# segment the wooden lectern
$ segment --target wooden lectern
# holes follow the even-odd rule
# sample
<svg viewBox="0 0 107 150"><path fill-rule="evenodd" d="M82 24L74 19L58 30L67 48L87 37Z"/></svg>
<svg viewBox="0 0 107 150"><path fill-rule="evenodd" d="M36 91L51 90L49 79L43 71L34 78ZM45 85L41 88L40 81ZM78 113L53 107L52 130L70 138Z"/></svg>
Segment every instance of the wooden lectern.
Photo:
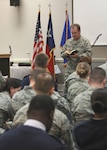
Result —
<svg viewBox="0 0 107 150"><path fill-rule="evenodd" d="M10 58L11 54L0 54L0 71L1 71L3 76L7 76L10 77Z"/></svg>

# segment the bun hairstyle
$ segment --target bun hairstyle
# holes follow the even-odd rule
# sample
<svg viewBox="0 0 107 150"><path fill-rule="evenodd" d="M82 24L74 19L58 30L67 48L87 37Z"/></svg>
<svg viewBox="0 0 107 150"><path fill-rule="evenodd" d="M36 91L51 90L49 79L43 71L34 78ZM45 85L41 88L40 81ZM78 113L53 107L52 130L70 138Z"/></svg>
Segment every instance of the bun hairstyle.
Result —
<svg viewBox="0 0 107 150"><path fill-rule="evenodd" d="M79 76L81 78L85 78L89 75L90 67L88 63L84 62L80 62L80 64L79 62L76 68L76 72Z"/></svg>
<svg viewBox="0 0 107 150"><path fill-rule="evenodd" d="M107 89L103 88L99 88L101 89L97 89L92 93L91 98L91 104L92 108L95 113L102 113L107 112Z"/></svg>

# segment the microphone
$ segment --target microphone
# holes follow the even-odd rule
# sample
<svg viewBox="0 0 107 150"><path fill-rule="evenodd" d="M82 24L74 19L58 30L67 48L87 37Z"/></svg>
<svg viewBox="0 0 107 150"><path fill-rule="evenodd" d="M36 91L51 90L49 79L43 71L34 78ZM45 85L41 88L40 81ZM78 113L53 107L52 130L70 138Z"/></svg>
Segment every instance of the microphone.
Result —
<svg viewBox="0 0 107 150"><path fill-rule="evenodd" d="M11 56L12 60L11 59L10 66L14 65L13 64L13 58L11 46L9 44L9 49L10 51L9 52Z"/></svg>
<svg viewBox="0 0 107 150"><path fill-rule="evenodd" d="M95 43L96 43L100 36L102 36L102 34L99 34L95 40L91 47L94 47Z"/></svg>
<svg viewBox="0 0 107 150"><path fill-rule="evenodd" d="M103 34L99 34L97 37L97 40L101 35Z"/></svg>
<svg viewBox="0 0 107 150"><path fill-rule="evenodd" d="M29 54L29 52L27 53L30 64L31 64L30 52Z"/></svg>
<svg viewBox="0 0 107 150"><path fill-rule="evenodd" d="M12 54L12 50L10 45L9 44L9 49L10 49L9 53Z"/></svg>

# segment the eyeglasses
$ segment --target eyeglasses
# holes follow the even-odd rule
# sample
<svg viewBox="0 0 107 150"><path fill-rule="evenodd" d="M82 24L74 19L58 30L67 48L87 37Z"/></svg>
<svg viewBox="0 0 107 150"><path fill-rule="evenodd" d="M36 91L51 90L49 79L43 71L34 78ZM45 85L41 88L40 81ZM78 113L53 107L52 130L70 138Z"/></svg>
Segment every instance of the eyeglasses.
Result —
<svg viewBox="0 0 107 150"><path fill-rule="evenodd" d="M78 34L80 32L72 32L72 35Z"/></svg>

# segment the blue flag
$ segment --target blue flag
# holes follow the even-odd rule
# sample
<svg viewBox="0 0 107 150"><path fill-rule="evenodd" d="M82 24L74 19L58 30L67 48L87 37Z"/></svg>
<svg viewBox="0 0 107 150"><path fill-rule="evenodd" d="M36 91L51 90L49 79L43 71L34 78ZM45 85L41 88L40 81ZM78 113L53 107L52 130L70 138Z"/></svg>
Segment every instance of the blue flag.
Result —
<svg viewBox="0 0 107 150"><path fill-rule="evenodd" d="M62 48L65 43L67 39L71 38L71 36L70 23L67 9L66 12L66 18L63 31L61 40L60 45ZM64 59L64 63L68 62L66 61L68 60Z"/></svg>

